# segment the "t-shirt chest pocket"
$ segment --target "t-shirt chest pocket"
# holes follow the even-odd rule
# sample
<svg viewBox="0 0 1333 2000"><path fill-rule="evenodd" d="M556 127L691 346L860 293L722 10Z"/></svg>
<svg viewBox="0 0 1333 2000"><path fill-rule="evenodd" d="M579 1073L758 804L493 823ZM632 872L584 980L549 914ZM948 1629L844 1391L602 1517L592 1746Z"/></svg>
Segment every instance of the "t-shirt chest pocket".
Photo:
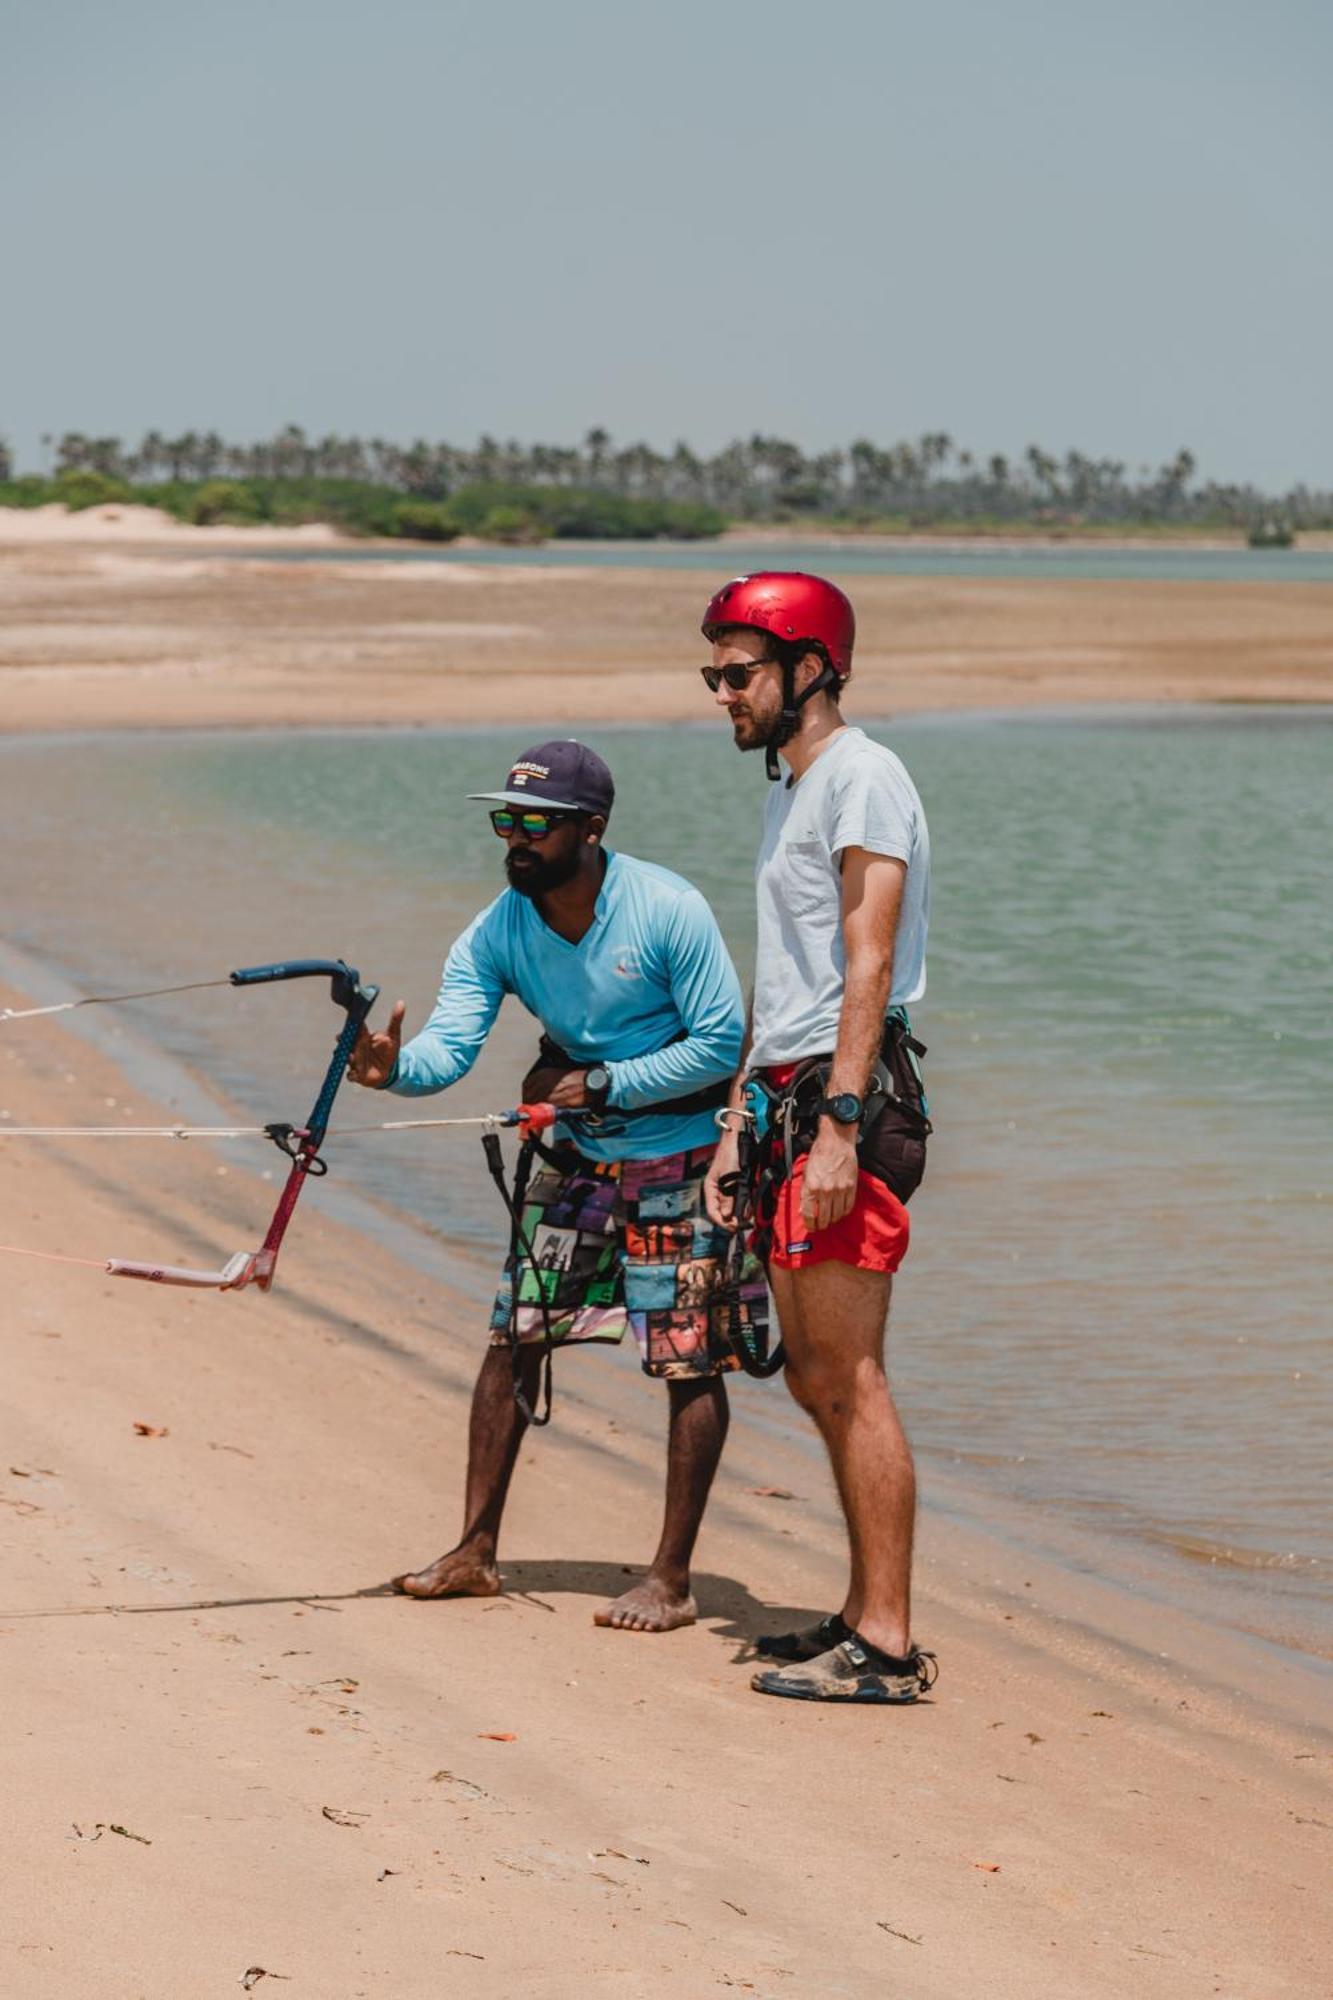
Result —
<svg viewBox="0 0 1333 2000"><path fill-rule="evenodd" d="M829 854L823 842L816 838L788 840L779 851L776 890L782 904L795 917L807 916L828 907L836 897L836 883Z"/></svg>

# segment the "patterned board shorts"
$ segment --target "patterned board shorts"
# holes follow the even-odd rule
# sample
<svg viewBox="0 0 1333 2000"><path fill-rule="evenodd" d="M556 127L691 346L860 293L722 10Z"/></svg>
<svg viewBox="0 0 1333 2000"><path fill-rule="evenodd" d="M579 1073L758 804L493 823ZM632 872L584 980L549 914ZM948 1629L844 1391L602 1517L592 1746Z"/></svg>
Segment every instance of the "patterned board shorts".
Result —
<svg viewBox="0 0 1333 2000"><path fill-rule="evenodd" d="M553 1340L560 1345L620 1341L629 1322L645 1372L653 1377L683 1379L711 1376L742 1365L728 1335L731 1307L721 1296L731 1238L707 1218L702 1185L715 1148L707 1146L657 1159L608 1163L591 1161L571 1147L560 1147L530 1181L522 1212L522 1229L538 1269L525 1256L519 1260L516 1329L520 1342L541 1342L546 1334L540 1299L544 1292ZM762 1264L747 1254L739 1288L739 1334L749 1351L762 1360L768 1346L768 1298ZM491 1316L491 1344L507 1345L513 1301L513 1265L507 1265Z"/></svg>

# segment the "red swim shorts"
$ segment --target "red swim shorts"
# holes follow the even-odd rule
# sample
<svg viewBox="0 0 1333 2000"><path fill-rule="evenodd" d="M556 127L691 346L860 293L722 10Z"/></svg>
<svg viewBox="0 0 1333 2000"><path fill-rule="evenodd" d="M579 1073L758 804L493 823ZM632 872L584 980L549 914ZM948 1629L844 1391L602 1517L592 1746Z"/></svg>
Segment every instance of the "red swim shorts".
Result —
<svg viewBox="0 0 1333 2000"><path fill-rule="evenodd" d="M837 1261L865 1270L889 1273L897 1271L909 1246L910 1222L905 1206L883 1182L860 1169L858 1195L851 1211L837 1223L814 1231L807 1224L800 1205L808 1154L796 1158L791 1175L778 1188L771 1229L772 1240L768 1261L777 1268L797 1270L826 1261Z"/></svg>

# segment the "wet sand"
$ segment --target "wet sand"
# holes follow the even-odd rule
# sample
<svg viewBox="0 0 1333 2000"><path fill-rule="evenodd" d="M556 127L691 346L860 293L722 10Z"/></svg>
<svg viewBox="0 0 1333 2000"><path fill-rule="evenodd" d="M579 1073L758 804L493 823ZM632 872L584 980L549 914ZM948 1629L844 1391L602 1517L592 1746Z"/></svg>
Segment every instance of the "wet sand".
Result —
<svg viewBox="0 0 1333 2000"><path fill-rule="evenodd" d="M420 1605L385 1595L382 1580L452 1539L480 1317L475 1282L452 1292L330 1218L314 1186L297 1212L274 1294L221 1296L134 1285L73 1265L0 1258L8 1416L0 1511L6 1553L0 1636L7 1694L8 1887L2 1937L13 1990L67 2000L115 1989L158 2000L232 1989L256 1965L317 1996L653 1994L1004 1996L1312 1995L1333 1952L1327 1898L1329 1736L1312 1725L1330 1684L1320 1668L1146 1605L950 1523L926 1501L916 1631L943 1663L935 1697L912 1711L830 1713L749 1693L748 1641L831 1603L841 1569L835 1509L824 1469L765 1427L742 1426L724 1465L699 1552L699 1626L661 1639L595 1629L590 1614L650 1552L660 1492L662 1412L651 1387L604 1355L565 1358L554 1427L524 1454L502 1557L510 1594L498 1601ZM6 1240L69 1255L138 1254L212 1263L257 1239L276 1187L209 1148L144 1142L129 1149L0 1147ZM53 1021L0 1042L0 1106L13 1121L155 1121L162 1108L127 1086L103 1048Z"/></svg>
<svg viewBox="0 0 1333 2000"><path fill-rule="evenodd" d="M0 521L0 728L10 730L271 725L541 723L706 719L710 703L695 670L705 653L697 630L707 579L689 571L554 568L539 559L516 567L364 561L292 564L271 560L252 539L209 540L218 531L181 529L167 546L110 539L5 541ZM858 576L854 589L861 632L849 711L869 719L908 711L1048 706L1115 701L1327 701L1333 699L1333 586L1317 584L1050 581Z"/></svg>

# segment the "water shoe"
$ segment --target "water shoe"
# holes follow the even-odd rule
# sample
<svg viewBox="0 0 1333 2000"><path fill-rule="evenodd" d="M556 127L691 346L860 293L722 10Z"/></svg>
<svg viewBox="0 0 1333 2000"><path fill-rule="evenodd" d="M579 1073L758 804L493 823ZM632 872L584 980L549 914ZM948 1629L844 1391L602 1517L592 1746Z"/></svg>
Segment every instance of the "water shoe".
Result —
<svg viewBox="0 0 1333 2000"><path fill-rule="evenodd" d="M834 1612L821 1619L817 1625L801 1631L759 1637L754 1643L756 1653L765 1658L787 1663L811 1661L853 1636L853 1630L838 1612Z"/></svg>
<svg viewBox="0 0 1333 2000"><path fill-rule="evenodd" d="M932 1687L939 1673L934 1654L915 1648L905 1657L894 1657L881 1651L854 1633L811 1661L754 1674L751 1688L766 1694L801 1700L834 1700L864 1704L910 1704Z"/></svg>

